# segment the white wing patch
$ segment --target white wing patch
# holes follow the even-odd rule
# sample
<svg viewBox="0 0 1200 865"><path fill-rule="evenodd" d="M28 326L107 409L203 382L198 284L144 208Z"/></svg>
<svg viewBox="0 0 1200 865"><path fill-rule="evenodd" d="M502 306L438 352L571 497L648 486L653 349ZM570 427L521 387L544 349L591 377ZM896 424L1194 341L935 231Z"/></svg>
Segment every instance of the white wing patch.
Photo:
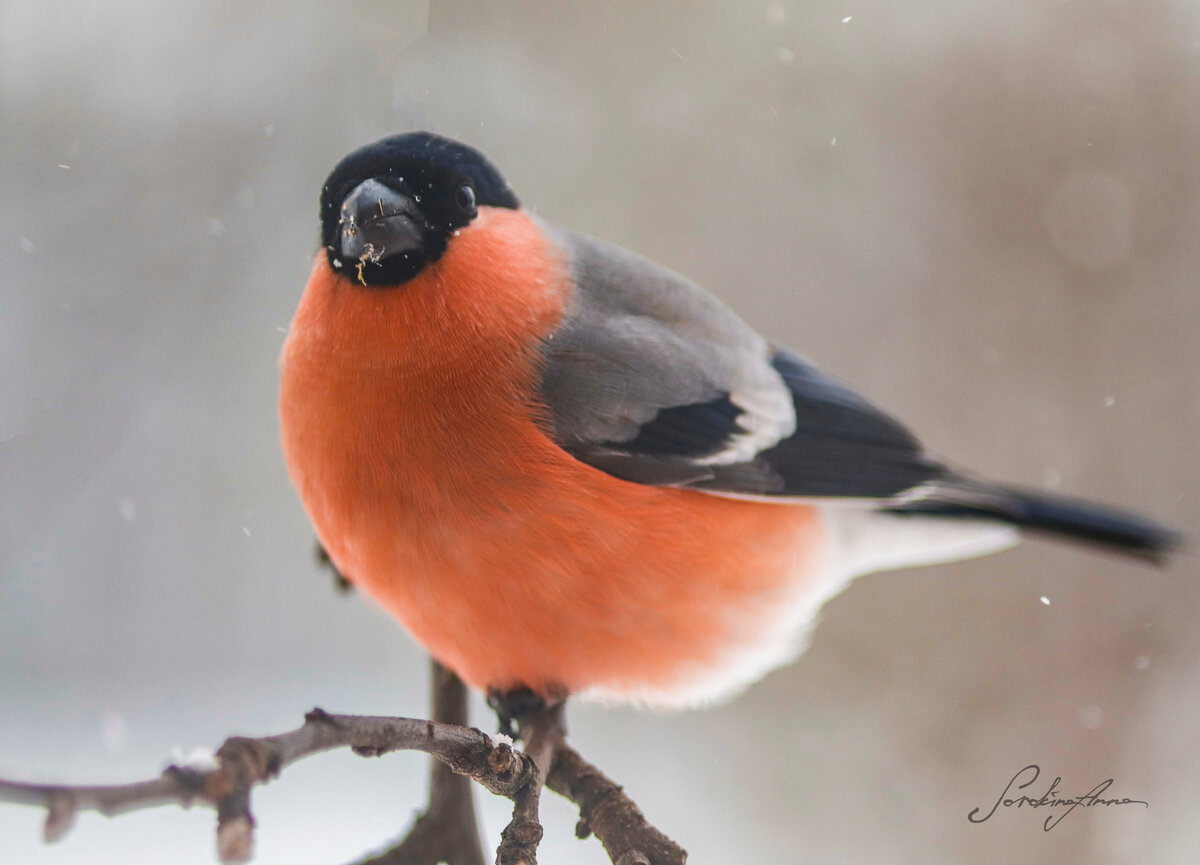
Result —
<svg viewBox="0 0 1200 865"><path fill-rule="evenodd" d="M770 372L773 379L767 386L734 390L730 395L730 401L744 412L738 419L738 423L746 432L735 435L722 450L696 461L702 464L713 465L725 465L752 461L759 453L772 447L793 434L796 429L796 415L791 394L780 376L764 362L763 366Z"/></svg>

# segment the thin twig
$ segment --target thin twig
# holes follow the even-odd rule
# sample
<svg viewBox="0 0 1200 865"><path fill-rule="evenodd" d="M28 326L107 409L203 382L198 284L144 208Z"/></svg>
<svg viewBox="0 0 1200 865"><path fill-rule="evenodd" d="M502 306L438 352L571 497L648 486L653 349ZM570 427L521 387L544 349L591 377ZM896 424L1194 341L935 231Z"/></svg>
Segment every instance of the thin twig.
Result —
<svg viewBox="0 0 1200 865"><path fill-rule="evenodd" d="M400 842L391 848L360 861L357 865L437 865L444 862L448 865L484 865L485 861L473 804L471 778L455 772L441 760L433 758L431 764L429 807L417 819ZM431 660L431 688L434 721L465 727L469 720L467 688L458 676L435 660Z"/></svg>
<svg viewBox="0 0 1200 865"><path fill-rule="evenodd" d="M552 706L541 705L536 711L517 717L519 733L527 757L533 759L537 772L527 785L514 796L513 818L502 833L496 859L497 865L536 865L536 851L544 833L539 818L540 794L556 752L566 736L563 715L564 704L560 702Z"/></svg>
<svg viewBox="0 0 1200 865"><path fill-rule="evenodd" d="M685 865L687 854L684 850L648 823L640 810L621 788L563 742L556 751L545 786L580 806L580 817L575 834L582 839L593 833L600 840L614 865Z"/></svg>

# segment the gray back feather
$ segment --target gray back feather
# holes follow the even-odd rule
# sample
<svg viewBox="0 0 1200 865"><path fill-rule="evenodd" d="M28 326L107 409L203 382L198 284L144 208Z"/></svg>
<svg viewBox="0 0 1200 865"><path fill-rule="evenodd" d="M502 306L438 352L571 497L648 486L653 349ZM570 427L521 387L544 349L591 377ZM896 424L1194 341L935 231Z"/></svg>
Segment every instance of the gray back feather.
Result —
<svg viewBox="0 0 1200 865"><path fill-rule="evenodd" d="M624 249L566 229L546 225L547 234L566 252L575 289L560 328L544 343L546 365L541 387L552 414L557 439L566 445L631 442L662 409L707 402L726 395L756 421L757 431L772 443L789 435L794 426L790 395L779 374L769 365L770 350L765 340L714 297L676 273Z"/></svg>

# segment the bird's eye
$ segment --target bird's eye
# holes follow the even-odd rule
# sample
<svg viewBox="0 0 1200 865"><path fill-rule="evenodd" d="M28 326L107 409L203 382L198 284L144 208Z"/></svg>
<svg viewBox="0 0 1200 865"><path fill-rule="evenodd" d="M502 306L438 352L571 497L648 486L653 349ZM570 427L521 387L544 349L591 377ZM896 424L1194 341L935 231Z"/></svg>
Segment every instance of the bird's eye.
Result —
<svg viewBox="0 0 1200 865"><path fill-rule="evenodd" d="M468 213L473 212L476 206L475 192L470 184L465 184L456 190L455 199L456 204L461 211Z"/></svg>

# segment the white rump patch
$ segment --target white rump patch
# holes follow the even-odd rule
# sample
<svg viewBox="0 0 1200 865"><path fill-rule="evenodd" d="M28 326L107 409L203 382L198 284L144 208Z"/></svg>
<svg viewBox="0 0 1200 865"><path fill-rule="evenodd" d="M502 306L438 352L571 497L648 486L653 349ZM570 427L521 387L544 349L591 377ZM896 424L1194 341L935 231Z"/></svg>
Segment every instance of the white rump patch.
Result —
<svg viewBox="0 0 1200 865"><path fill-rule="evenodd" d="M929 565L977 557L1006 549L1018 543L1019 533L1015 528L997 521L969 518L934 517L917 514L901 515L840 505L825 505L822 510L834 539L834 570L845 575L845 581L866 573L914 566Z"/></svg>

